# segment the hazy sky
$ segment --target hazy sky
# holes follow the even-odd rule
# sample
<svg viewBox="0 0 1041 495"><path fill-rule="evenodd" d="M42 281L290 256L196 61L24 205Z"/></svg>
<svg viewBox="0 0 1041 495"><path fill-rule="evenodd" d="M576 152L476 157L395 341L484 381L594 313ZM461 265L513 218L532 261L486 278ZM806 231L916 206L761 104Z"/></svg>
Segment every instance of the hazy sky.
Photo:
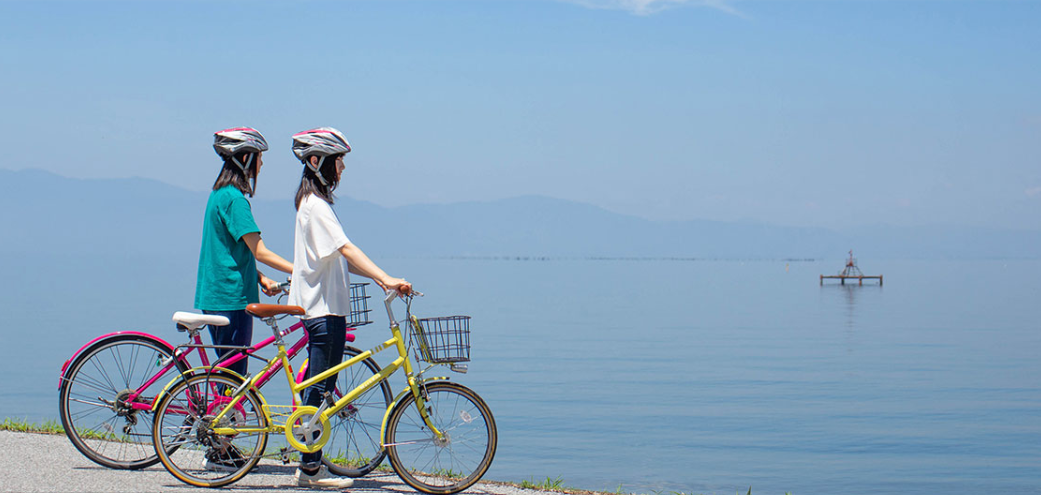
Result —
<svg viewBox="0 0 1041 495"><path fill-rule="evenodd" d="M210 146L214 130L237 125L257 126L274 146L266 155L258 197L290 198L302 168L289 151L291 133L326 124L343 130L354 146L341 194L385 205L491 199L537 194L585 202L652 219L748 219L788 225L834 226L873 223L908 225L942 223L1041 229L1041 1L738 1L720 0L454 1L0 2L0 169L42 168L72 177L148 177L193 190L209 189L220 165Z"/></svg>

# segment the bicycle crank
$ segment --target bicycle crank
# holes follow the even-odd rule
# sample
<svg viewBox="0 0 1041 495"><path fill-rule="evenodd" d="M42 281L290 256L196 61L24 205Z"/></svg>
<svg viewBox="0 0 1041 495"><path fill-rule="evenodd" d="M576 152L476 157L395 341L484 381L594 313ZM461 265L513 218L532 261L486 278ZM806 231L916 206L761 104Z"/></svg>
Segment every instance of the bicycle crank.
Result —
<svg viewBox="0 0 1041 495"><path fill-rule="evenodd" d="M313 453L319 451L329 439L331 427L327 419L314 418L319 409L313 406L299 406L286 420L285 431L288 443L295 449L305 453Z"/></svg>

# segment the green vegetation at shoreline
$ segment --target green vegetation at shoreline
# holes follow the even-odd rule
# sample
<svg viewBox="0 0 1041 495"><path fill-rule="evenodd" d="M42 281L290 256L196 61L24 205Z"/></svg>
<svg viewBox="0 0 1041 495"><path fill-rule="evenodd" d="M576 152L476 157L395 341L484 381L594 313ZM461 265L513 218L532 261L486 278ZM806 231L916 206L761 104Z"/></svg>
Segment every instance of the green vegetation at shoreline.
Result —
<svg viewBox="0 0 1041 495"><path fill-rule="evenodd" d="M55 435L61 435L65 434L65 430L60 423L52 420L45 421L41 424L33 423L23 420L19 420L6 417L0 425L0 431L12 431L30 433L50 434Z"/></svg>
<svg viewBox="0 0 1041 495"><path fill-rule="evenodd" d="M559 492L574 495L639 495L634 493L624 491L622 483L613 491L601 491L580 489L564 485L564 481L561 476L553 477L546 476L545 480L537 481L533 478L519 482L505 482L489 480L481 480L482 483L516 487L524 489ZM36 423L6 417L0 425L0 431L9 431L27 433L58 435L64 435L65 431L60 423L52 420L48 420L41 423ZM660 490L645 495L705 495L689 492ZM382 464L375 471L387 472L391 471L388 466ZM746 495L752 495L751 486ZM783 495L793 495L788 491ZM739 491L736 495L741 495Z"/></svg>

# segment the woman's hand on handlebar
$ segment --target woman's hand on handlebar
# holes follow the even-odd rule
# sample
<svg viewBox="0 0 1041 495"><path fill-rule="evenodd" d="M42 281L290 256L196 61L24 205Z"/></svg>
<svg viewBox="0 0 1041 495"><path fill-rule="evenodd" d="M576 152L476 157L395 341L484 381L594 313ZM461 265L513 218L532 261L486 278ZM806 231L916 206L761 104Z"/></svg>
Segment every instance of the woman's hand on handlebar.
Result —
<svg viewBox="0 0 1041 495"><path fill-rule="evenodd" d="M266 296L275 296L281 293L283 290L279 283L261 274L259 280L262 290Z"/></svg>
<svg viewBox="0 0 1041 495"><path fill-rule="evenodd" d="M386 291L393 290L402 295L409 295L412 291L412 284L403 279L390 277L387 279L378 283Z"/></svg>

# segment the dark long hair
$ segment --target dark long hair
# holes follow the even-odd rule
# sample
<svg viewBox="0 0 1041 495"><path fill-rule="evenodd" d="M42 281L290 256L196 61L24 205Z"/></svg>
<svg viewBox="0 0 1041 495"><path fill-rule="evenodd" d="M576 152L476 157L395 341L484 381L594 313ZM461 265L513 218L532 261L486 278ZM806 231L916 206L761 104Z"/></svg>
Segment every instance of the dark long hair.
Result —
<svg viewBox="0 0 1041 495"><path fill-rule="evenodd" d="M255 186L256 169L256 156L250 157L248 153L243 153L236 156L240 163L245 164L247 159L253 159L249 167L250 177L247 177L239 167L232 160L230 156L224 158L224 165L213 186L212 190L215 191L229 185L235 187L245 195L252 197L254 193L253 187L251 187L249 180L254 179L253 183Z"/></svg>
<svg viewBox="0 0 1041 495"><path fill-rule="evenodd" d="M333 192L338 185L335 161L344 154L328 155L321 165L320 170L322 178L324 178L327 185L323 185L318 176L306 163L304 166L301 181L295 196L295 204L297 211L301 203L308 194L314 194L328 203L333 205L335 198Z"/></svg>

